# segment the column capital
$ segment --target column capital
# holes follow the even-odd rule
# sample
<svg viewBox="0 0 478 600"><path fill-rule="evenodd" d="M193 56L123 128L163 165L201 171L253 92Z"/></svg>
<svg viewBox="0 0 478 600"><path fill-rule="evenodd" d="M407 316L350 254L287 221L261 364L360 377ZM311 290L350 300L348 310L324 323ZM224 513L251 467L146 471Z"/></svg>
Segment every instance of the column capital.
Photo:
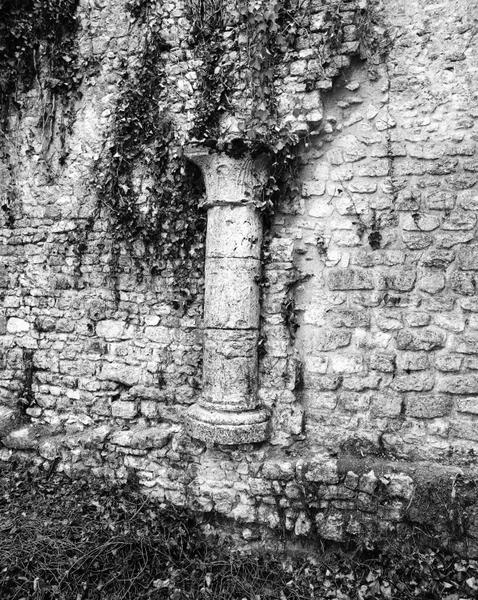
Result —
<svg viewBox="0 0 478 600"><path fill-rule="evenodd" d="M229 204L238 205L250 204L255 205L259 203L262 190L267 181L269 169L269 161L266 154L255 156L245 154L238 157L233 157L223 152L218 152L203 146L188 145L184 149L184 155L201 169L205 182L207 198L202 205L207 207L218 206Z"/></svg>

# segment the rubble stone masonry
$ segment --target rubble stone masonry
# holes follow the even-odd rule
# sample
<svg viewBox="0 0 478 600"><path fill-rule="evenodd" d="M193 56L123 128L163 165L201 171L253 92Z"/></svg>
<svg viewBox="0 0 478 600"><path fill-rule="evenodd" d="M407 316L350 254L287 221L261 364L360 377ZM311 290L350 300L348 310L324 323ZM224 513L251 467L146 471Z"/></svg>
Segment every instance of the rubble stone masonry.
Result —
<svg viewBox="0 0 478 600"><path fill-rule="evenodd" d="M15 181L14 226L5 218L0 231L0 458L6 462L16 455L35 456L38 463L71 473L81 468L123 480L134 469L144 490L166 501L234 519L247 540L263 529L302 540L321 538L336 541L384 533L405 521L434 528L445 542L454 541L446 519L457 490L462 491L468 527L456 543L460 549L478 553L478 508L476 490L478 439L478 0L386 0L373 3L392 42L386 59L371 72L369 63L352 56L358 47L352 19L347 31L349 46L325 85L301 102L310 103L309 133L300 144L300 197L285 199L263 231L253 210L236 207L209 208L208 235L211 243L241 245L227 229L228 210L244 230L263 236L260 275L248 277L261 287L247 307L242 292L236 306L253 325L224 325L222 311L231 313L231 305L207 300L209 323L203 324L204 273L190 277L195 300L185 308L174 294L174 271L138 278L135 264L124 247L119 257L119 273L112 273L107 215L101 212L89 232L84 228L96 202L90 174L112 117L118 92L117 65L135 55L137 44L122 0L80 1L79 52L96 60L99 66L83 83L64 165L58 161L59 146L54 139L46 157L38 122L39 89L28 92L22 113L12 115L0 176L2 194ZM248 401L242 368L252 370L255 381L249 408L267 412L268 432L243 444L214 444L204 435L191 435L186 414L203 397L203 344L209 344L204 356L230 387L237 381L239 403ZM308 47L283 82L288 95L306 93L300 79L308 71ZM181 36L174 29L182 3L163 3L170 12L170 38ZM216 407L220 405L221 384L208 379L204 384ZM171 74L181 89L191 84L182 62ZM233 253L206 258L207 269L220 269ZM252 258L239 254L249 270L257 269L258 252ZM228 289L250 289L235 277ZM346 9L366 2L341 2ZM235 374L228 358L239 363Z"/></svg>

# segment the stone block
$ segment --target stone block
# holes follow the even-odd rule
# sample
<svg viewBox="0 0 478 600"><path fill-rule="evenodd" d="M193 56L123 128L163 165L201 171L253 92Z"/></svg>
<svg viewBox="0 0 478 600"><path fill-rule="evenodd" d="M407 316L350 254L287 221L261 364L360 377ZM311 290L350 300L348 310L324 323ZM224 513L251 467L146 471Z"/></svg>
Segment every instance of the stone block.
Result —
<svg viewBox="0 0 478 600"><path fill-rule="evenodd" d="M5 447L17 450L33 450L37 449L43 438L53 434L53 427L49 427L37 425L27 425L25 426L10 432L7 436L3 437L2 443Z"/></svg>
<svg viewBox="0 0 478 600"><path fill-rule="evenodd" d="M423 310L433 312L449 312L453 310L455 305L455 298L445 295L437 295L433 297L426 297L422 298L420 306Z"/></svg>
<svg viewBox="0 0 478 600"><path fill-rule="evenodd" d="M107 306L105 300L96 298L94 298L87 301L86 306L86 311L90 319L94 321L98 321L105 318L107 311Z"/></svg>
<svg viewBox="0 0 478 600"><path fill-rule="evenodd" d="M476 217L474 213L468 212L457 211L453 211L450 215L443 220L442 227L443 230L458 231L465 231L473 229L476 223Z"/></svg>
<svg viewBox="0 0 478 600"><path fill-rule="evenodd" d="M407 501L411 499L413 495L414 488L413 481L411 477L407 475L398 473L400 474L391 474L387 488L387 496L395 498L400 498Z"/></svg>
<svg viewBox="0 0 478 600"><path fill-rule="evenodd" d="M455 253L453 250L433 249L425 254L422 258L420 262L423 266L434 269L438 269L445 270L455 259Z"/></svg>
<svg viewBox="0 0 478 600"><path fill-rule="evenodd" d="M141 400L140 405L140 409L141 415L145 417L150 419L154 419L158 417L159 412L159 408L158 403L152 400Z"/></svg>
<svg viewBox="0 0 478 600"><path fill-rule="evenodd" d="M426 419L430 419L439 417L443 417L449 414L452 406L452 401L449 396L433 394L408 394L406 400L406 415L416 418Z"/></svg>
<svg viewBox="0 0 478 600"><path fill-rule="evenodd" d="M341 380L341 375L326 375L318 376L316 375L312 376L308 373L306 373L306 380L307 384L314 388L315 391L331 391L335 390L340 386ZM335 397L332 398L327 398L332 401L328 404L335 407L336 402Z"/></svg>
<svg viewBox="0 0 478 600"><path fill-rule="evenodd" d="M402 315L397 311L390 311L383 310L375 312L375 321L378 328L382 331L391 331L395 330L402 329L403 326L401 320Z"/></svg>
<svg viewBox="0 0 478 600"><path fill-rule="evenodd" d="M464 244L474 239L474 235L472 231L452 231L446 232L445 231L437 233L436 243L439 248L443 248L448 249L460 244Z"/></svg>
<svg viewBox="0 0 478 600"><path fill-rule="evenodd" d="M399 370L406 371L420 371L428 368L429 364L429 358L427 353L421 353L405 352L397 355L397 366Z"/></svg>
<svg viewBox="0 0 478 600"><path fill-rule="evenodd" d="M146 338L154 342L163 346L169 345L172 340L173 332L171 328L163 326L155 325L157 326L149 326L145 327L144 334Z"/></svg>
<svg viewBox="0 0 478 600"><path fill-rule="evenodd" d="M372 275L366 271L352 268L338 268L330 270L327 277L329 288L332 290L369 290L374 288L374 285Z"/></svg>
<svg viewBox="0 0 478 600"><path fill-rule="evenodd" d="M478 246L472 245L474 246L463 246L458 249L457 254L458 262L460 269L467 271L469 270L473 271L478 270Z"/></svg>
<svg viewBox="0 0 478 600"><path fill-rule="evenodd" d="M445 313L438 313L434 315L434 325L440 328L449 331L457 333L464 331L466 323L465 320L461 314Z"/></svg>
<svg viewBox="0 0 478 600"><path fill-rule="evenodd" d="M113 381L128 386L132 386L140 383L142 376L142 367L138 366L134 366L112 363L105 363L102 368L98 376L99 379Z"/></svg>
<svg viewBox="0 0 478 600"><path fill-rule="evenodd" d="M262 240L262 218L258 210L251 206L228 205L211 207L208 211L208 216L206 250L206 256L214 258L227 257L260 259Z"/></svg>
<svg viewBox="0 0 478 600"><path fill-rule="evenodd" d="M33 418L38 418L42 415L43 411L41 407L37 406L31 406L33 407L28 407L25 411L25 413L29 416Z"/></svg>
<svg viewBox="0 0 478 600"><path fill-rule="evenodd" d="M308 535L311 529L312 525L306 514L304 512L300 512L295 524L294 530L295 536L304 536Z"/></svg>
<svg viewBox="0 0 478 600"><path fill-rule="evenodd" d="M463 362L463 357L458 355L443 354L441 355L437 355L435 361L435 366L439 371L446 372L455 372L459 371Z"/></svg>
<svg viewBox="0 0 478 600"><path fill-rule="evenodd" d="M75 322L70 319L64 318L59 318L61 319L57 319L55 324L55 328L58 333L73 333L75 330Z"/></svg>
<svg viewBox="0 0 478 600"><path fill-rule="evenodd" d="M382 372L391 373L396 370L396 354L384 352L376 351L371 354L370 358L369 363L370 368Z"/></svg>
<svg viewBox="0 0 478 600"><path fill-rule="evenodd" d="M377 389L381 383L382 377L375 373L370 373L365 376L357 376L359 375L344 377L342 383L344 389L354 391L360 391L372 389Z"/></svg>
<svg viewBox="0 0 478 600"><path fill-rule="evenodd" d="M424 213L420 213L415 213L402 215L401 220L402 229L406 231L415 231L426 232L433 231L438 228L440 224L440 220L438 217Z"/></svg>
<svg viewBox="0 0 478 600"><path fill-rule="evenodd" d="M204 313L204 325L208 328L231 329L246 329L259 328L259 293L260 261L254 259L208 258L205 267L205 279L206 283Z"/></svg>
<svg viewBox="0 0 478 600"><path fill-rule="evenodd" d="M112 320L101 320L96 323L96 334L101 337L103 337L107 340L114 340L121 339L123 333L126 325L124 321Z"/></svg>
<svg viewBox="0 0 478 600"><path fill-rule="evenodd" d="M457 399L455 404L457 412L467 413L469 414L478 415L478 397L471 397L469 398L461 398Z"/></svg>
<svg viewBox="0 0 478 600"><path fill-rule="evenodd" d="M389 289L402 292L411 291L414 286L416 278L416 269L412 266L407 266L405 267L398 268L384 275L386 286Z"/></svg>
<svg viewBox="0 0 478 600"><path fill-rule="evenodd" d="M34 322L34 326L37 331L42 332L50 332L55 330L55 326L56 320L52 317L46 316L42 316L36 318Z"/></svg>
<svg viewBox="0 0 478 600"><path fill-rule="evenodd" d="M445 286L445 278L443 274L438 272L427 272L418 277L418 288L421 290L431 294L434 294L443 290Z"/></svg>
<svg viewBox="0 0 478 600"><path fill-rule="evenodd" d="M398 392L421 391L428 391L432 389L435 381L432 374L419 372L417 373L413 373L409 375L400 375L395 377L392 383L392 388Z"/></svg>
<svg viewBox="0 0 478 600"><path fill-rule="evenodd" d="M378 479L376 475L373 470L369 471L369 472L362 475L359 480L359 490L364 494L368 494L366 495L371 496L374 494L378 484Z"/></svg>
<svg viewBox="0 0 478 600"><path fill-rule="evenodd" d="M454 271L449 277L449 283L452 290L458 294L466 296L471 296L475 295L475 279L474 274L468 272Z"/></svg>
<svg viewBox="0 0 478 600"><path fill-rule="evenodd" d="M372 194L377 191L377 184L375 181L365 178L361 178L355 177L353 182L349 184L348 188L350 193L367 194Z"/></svg>
<svg viewBox="0 0 478 600"><path fill-rule="evenodd" d="M31 326L29 322L23 319L15 317L10 317L7 322L7 333L14 334L20 334L25 333L29 331Z"/></svg>
<svg viewBox="0 0 478 600"><path fill-rule="evenodd" d="M405 323L410 327L422 327L428 325L430 322L431 318L429 314L425 312L406 311L408 312L404 316Z"/></svg>
<svg viewBox="0 0 478 600"><path fill-rule="evenodd" d="M325 374L328 368L328 359L327 355L320 356L316 356L306 355L305 360L306 369L312 373Z"/></svg>
<svg viewBox="0 0 478 600"><path fill-rule="evenodd" d="M450 434L453 438L473 441L478 443L478 429L475 417L469 417L466 419L454 419L451 423Z"/></svg>
<svg viewBox="0 0 478 600"><path fill-rule="evenodd" d="M460 196L459 200L459 204L464 210L477 211L478 209L478 195L471 192L465 192Z"/></svg>
<svg viewBox="0 0 478 600"><path fill-rule="evenodd" d="M376 392L372 395L371 402L371 413L373 417L396 417L401 414L402 406L402 398L400 394L392 391L385 391L381 393Z"/></svg>
<svg viewBox="0 0 478 600"><path fill-rule="evenodd" d="M455 350L460 353L467 354L478 354L478 332L471 332L471 331L462 334L455 342Z"/></svg>
<svg viewBox="0 0 478 600"><path fill-rule="evenodd" d="M119 400L111 403L111 408L112 416L125 419L130 419L135 418L138 412L137 403L134 401L125 401Z"/></svg>
<svg viewBox="0 0 478 600"><path fill-rule="evenodd" d="M338 327L357 328L355 327L368 328L370 325L370 316L369 311L357 309L329 309L325 314L326 320L334 327Z"/></svg>
<svg viewBox="0 0 478 600"><path fill-rule="evenodd" d="M471 394L478 393L478 375L469 373L447 376L438 381L437 390L441 392L447 392L451 394Z"/></svg>
<svg viewBox="0 0 478 600"><path fill-rule="evenodd" d="M364 360L362 355L356 355L350 354L344 355L338 354L330 356L329 364L331 369L334 373L359 373L364 371Z"/></svg>
<svg viewBox="0 0 478 600"><path fill-rule="evenodd" d="M163 390L158 387L150 386L139 385L135 385L129 389L128 394L129 398L134 399L144 400L156 402L156 403L168 401L170 399L167 391Z"/></svg>
<svg viewBox="0 0 478 600"><path fill-rule="evenodd" d="M399 191L395 202L395 206L396 210L401 211L413 211L413 213L416 213L416 219L420 216L417 212L420 207L421 199L419 191L415 189L405 189ZM406 225L411 219L413 223L412 226L416 231L416 227L414 227L414 220L411 215L407 215L403 218Z"/></svg>
<svg viewBox="0 0 478 600"><path fill-rule="evenodd" d="M257 331L231 330L213 330L205 330L204 345L203 370L203 391L201 399L201 405L211 404L223 411L234 411L254 409L258 403L256 395L257 379L257 364L256 351L258 335Z"/></svg>
<svg viewBox="0 0 478 600"><path fill-rule="evenodd" d="M403 350L419 351L422 350L429 351L434 349L443 347L445 343L446 337L444 333L438 330L422 328L424 329L408 330L403 330L398 332L396 339L396 344L398 349Z"/></svg>
<svg viewBox="0 0 478 600"><path fill-rule="evenodd" d="M302 102L303 108L306 110L319 110L322 114L323 108L322 98L321 94L319 90L317 90L304 94Z"/></svg>
<svg viewBox="0 0 478 600"><path fill-rule="evenodd" d="M446 210L448 211L453 209L455 205L456 197L456 193L445 191L433 190L428 192L426 198L426 205L428 209L433 210Z"/></svg>
<svg viewBox="0 0 478 600"><path fill-rule="evenodd" d="M0 406L0 437L4 435L13 427L18 416L17 411L11 408L4 406Z"/></svg>
<svg viewBox="0 0 478 600"><path fill-rule="evenodd" d="M54 460L61 456L61 445L60 440L47 440L42 441L39 445L38 450L38 454L43 458L50 461Z"/></svg>
<svg viewBox="0 0 478 600"><path fill-rule="evenodd" d="M128 430L113 433L110 438L111 443L124 447L143 450L152 449L158 449L164 447L169 441L175 429L170 424L162 424L154 427L148 427L140 425L135 426ZM119 411L124 415L128 410L123 409ZM123 416L117 414L114 416ZM133 417L124 417L128 419ZM131 414L131 409L128 414ZM114 407L116 403L111 406Z"/></svg>
<svg viewBox="0 0 478 600"><path fill-rule="evenodd" d="M339 477L337 469L337 462L327 454L322 455L319 453L312 459L304 465L302 469L298 464L297 466L298 476L303 475L304 479L309 482L321 483L325 483L328 485L336 485L339 481Z"/></svg>
<svg viewBox="0 0 478 600"><path fill-rule="evenodd" d="M344 534L344 515L340 513L328 515L327 518L324 514L320 513L316 517L316 526L318 534L323 538L327 540L339 542L343 540Z"/></svg>
<svg viewBox="0 0 478 600"><path fill-rule="evenodd" d="M302 192L303 196L307 198L313 196L323 196L326 190L325 184L325 180L322 179L317 181L313 180L304 182L302 186ZM332 211L334 206L329 205ZM315 215L311 214L311 216L319 216Z"/></svg>
<svg viewBox="0 0 478 600"><path fill-rule="evenodd" d="M370 392L357 392L345 391L340 394L339 399L339 403L343 410L351 412L362 412L367 410L370 406L371 401L371 397Z"/></svg>
<svg viewBox="0 0 478 600"><path fill-rule="evenodd" d="M463 310L465 311L474 312L478 312L478 298L460 298L459 303Z"/></svg>
<svg viewBox="0 0 478 600"><path fill-rule="evenodd" d="M320 329L312 336L305 341L309 352L313 353L331 351L339 348L349 346L351 339L351 332L341 329L334 330L328 329Z"/></svg>

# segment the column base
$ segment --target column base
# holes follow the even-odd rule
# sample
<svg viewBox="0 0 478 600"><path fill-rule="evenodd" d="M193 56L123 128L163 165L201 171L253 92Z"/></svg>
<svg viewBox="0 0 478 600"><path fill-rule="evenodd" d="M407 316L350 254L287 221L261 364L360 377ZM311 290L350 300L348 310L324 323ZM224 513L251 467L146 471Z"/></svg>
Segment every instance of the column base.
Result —
<svg viewBox="0 0 478 600"><path fill-rule="evenodd" d="M261 442L269 438L269 416L266 410L262 409L236 413L205 409L198 404L194 404L189 410L186 419L186 424L188 431L193 438L206 442L227 445Z"/></svg>

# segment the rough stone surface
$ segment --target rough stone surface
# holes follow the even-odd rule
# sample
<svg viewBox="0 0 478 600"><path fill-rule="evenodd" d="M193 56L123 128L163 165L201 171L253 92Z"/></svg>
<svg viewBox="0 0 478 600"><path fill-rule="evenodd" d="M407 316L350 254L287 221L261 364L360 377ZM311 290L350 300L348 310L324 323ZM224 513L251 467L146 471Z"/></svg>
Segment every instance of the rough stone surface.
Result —
<svg viewBox="0 0 478 600"><path fill-rule="evenodd" d="M9 460L17 452L38 454L46 466L59 459L58 468L70 474L82 468L123 480L133 468L143 486L163 500L299 536L319 535L337 541L394 526L405 514L422 467L428 478L445 470L448 478L473 468L478 445L478 358L477 237L478 183L475 165L478 148L476 0L373 2L380 22L393 41L385 58L373 66L350 61L351 47L332 57L318 89L308 91L308 76L319 65L315 52L326 32L319 21L309 41L301 39L290 68L283 76L278 108L302 132L316 131L300 145L300 194L279 202L263 237L259 217L249 206L233 207L237 194L226 177L218 178L214 190L225 206L210 208L207 278L215 282L204 291L204 272L192 275L191 286L198 292L186 307L173 287L174 268L138 277L135 260L125 246L120 249L118 274L110 272L112 241L104 211L89 222L95 205L89 178L115 111L120 64L134 61L138 43L122 0L80 3L79 54L92 65L75 103L66 156L56 135L46 151L38 122L43 98L36 86L22 100L22 116L10 116L14 139L16 194L11 221L1 211L0 250L0 402L1 460ZM166 13L163 25L172 50L164 52L168 81L179 100L170 112L187 131L199 83L194 80L181 0L160 4ZM214 409L191 424L187 411L209 392L230 407L233 399L220 392L240 387L241 412ZM0 207L9 196L7 151L0 164ZM355 8L368 2L340 2L341 19L353 24ZM255 402L266 409L246 423L248 410ZM209 347L208 334L215 329L234 333L218 335ZM314 19L337 2L319 3ZM19 427L17 406L23 407L26 424ZM389 465L375 463L383 455L392 459ZM189 436L193 427L203 442ZM203 362L212 376L203 377ZM214 441L234 445L216 448ZM250 202L241 191L239 201Z"/></svg>

